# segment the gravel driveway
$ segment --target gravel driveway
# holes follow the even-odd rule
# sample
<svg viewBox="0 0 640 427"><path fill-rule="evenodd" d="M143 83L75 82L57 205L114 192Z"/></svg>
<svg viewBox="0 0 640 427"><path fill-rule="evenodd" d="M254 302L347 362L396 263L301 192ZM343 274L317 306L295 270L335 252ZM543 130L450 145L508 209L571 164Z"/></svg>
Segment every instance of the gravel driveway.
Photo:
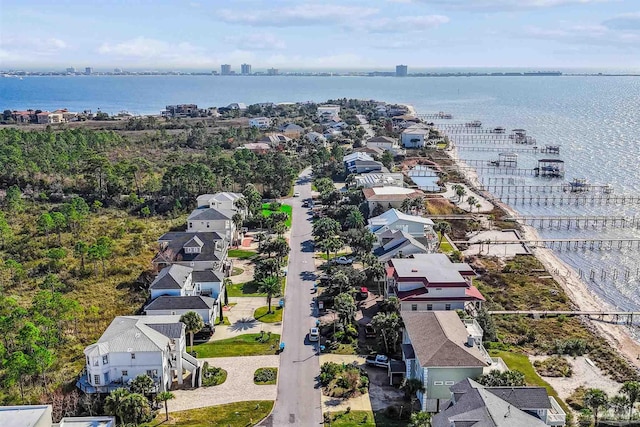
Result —
<svg viewBox="0 0 640 427"><path fill-rule="evenodd" d="M266 400L275 400L277 395L277 385L256 385L253 381L254 372L259 368L266 367L279 367L279 356L271 355L264 356L253 356L199 359L209 362L210 366L224 368L228 373L226 381L219 386L205 387L189 390L174 390L175 399L169 402L169 411L172 412L212 406L243 401Z"/></svg>

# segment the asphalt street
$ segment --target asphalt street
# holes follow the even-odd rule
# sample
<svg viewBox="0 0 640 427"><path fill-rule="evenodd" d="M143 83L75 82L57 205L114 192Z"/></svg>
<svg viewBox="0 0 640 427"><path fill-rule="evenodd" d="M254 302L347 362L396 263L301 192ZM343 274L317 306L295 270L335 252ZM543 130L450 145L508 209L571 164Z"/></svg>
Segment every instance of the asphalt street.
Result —
<svg viewBox="0 0 640 427"><path fill-rule="evenodd" d="M285 344L285 349L281 355L276 405L272 413L261 425L278 427L291 425L302 426L316 426L322 424L321 393L316 381L320 371L316 344L308 341L309 328L315 326L316 314L313 298L313 287L315 276L314 255L312 243L312 226L310 209L302 207L303 200L311 197L311 169L306 169L299 177L294 189L301 196L292 198L293 212L290 244L291 250L289 258L285 296L285 309L283 323L282 340Z"/></svg>

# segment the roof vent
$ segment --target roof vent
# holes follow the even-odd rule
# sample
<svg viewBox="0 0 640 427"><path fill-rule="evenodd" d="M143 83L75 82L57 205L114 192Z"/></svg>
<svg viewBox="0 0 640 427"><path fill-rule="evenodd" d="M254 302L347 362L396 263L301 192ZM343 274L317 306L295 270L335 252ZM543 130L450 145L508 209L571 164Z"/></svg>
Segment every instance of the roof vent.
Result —
<svg viewBox="0 0 640 427"><path fill-rule="evenodd" d="M127 348L127 352L131 353L133 349L131 348Z"/></svg>
<svg viewBox="0 0 640 427"><path fill-rule="evenodd" d="M138 331L136 334L135 332L135 338L140 338L140 334L141 335Z"/></svg>
<svg viewBox="0 0 640 427"><path fill-rule="evenodd" d="M417 272L419 271L415 268L412 268L411 271L413 272Z"/></svg>
<svg viewBox="0 0 640 427"><path fill-rule="evenodd" d="M475 341L474 337L472 335L468 335L467 340L466 346L467 345L469 347L474 347Z"/></svg>

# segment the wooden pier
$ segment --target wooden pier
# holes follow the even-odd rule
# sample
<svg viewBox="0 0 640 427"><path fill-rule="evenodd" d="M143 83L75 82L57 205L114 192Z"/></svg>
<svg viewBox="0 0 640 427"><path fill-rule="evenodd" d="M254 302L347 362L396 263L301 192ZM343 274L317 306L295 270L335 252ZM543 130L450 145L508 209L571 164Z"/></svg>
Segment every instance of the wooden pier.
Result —
<svg viewBox="0 0 640 427"><path fill-rule="evenodd" d="M478 166L479 167L467 166L459 166L456 165L452 166L442 167L442 169L469 170L476 171L481 173L498 174L511 175L524 176L535 176L535 169L522 168L504 167ZM463 162L466 160L460 160Z"/></svg>
<svg viewBox="0 0 640 427"><path fill-rule="evenodd" d="M497 245L518 245L525 244L529 246L536 247L560 250L620 250L624 249L633 250L640 250L640 239L631 238L621 239L612 239L582 238L570 239L551 238L547 239L538 239L532 240L528 239L514 240L492 240L480 242L458 241L450 242L456 245L478 245L482 244Z"/></svg>
<svg viewBox="0 0 640 427"><path fill-rule="evenodd" d="M640 312L614 311L547 311L525 310L523 311L488 311L489 314L494 315L522 315L535 318L540 318L564 316L570 317L581 316L587 317L591 320L603 321L603 322L627 325L631 325L636 322L640 322Z"/></svg>
<svg viewBox="0 0 640 427"><path fill-rule="evenodd" d="M502 220L509 221L518 221L531 226L539 228L559 229L562 228L569 229L574 228L581 229L606 227L611 228L640 228L640 218L635 217L617 216L540 216L533 215L529 216L522 216L506 217Z"/></svg>
<svg viewBox="0 0 640 427"><path fill-rule="evenodd" d="M600 206L613 205L636 205L640 204L640 196L620 195L616 196L608 194L592 195L571 195L567 194L563 195L514 195L506 194L492 199L492 201L500 201L514 206L519 205L558 206L577 206L596 205Z"/></svg>
<svg viewBox="0 0 640 427"><path fill-rule="evenodd" d="M447 120L453 119L453 115L449 113L443 112L439 112L439 113L417 114L416 116L421 119L426 120L444 119Z"/></svg>
<svg viewBox="0 0 640 427"><path fill-rule="evenodd" d="M505 194L514 193L516 194L521 193L580 193L587 192L609 194L613 192L612 186L607 184L591 184L585 189L580 191L576 191L572 188L570 183L558 185L528 185L524 184L520 185L486 184L482 183L482 189L501 196Z"/></svg>
<svg viewBox="0 0 640 427"><path fill-rule="evenodd" d="M461 151L484 152L502 152L507 149L504 147L482 147L466 145L459 145L455 144L451 148ZM531 148L509 147L508 151L516 153L523 153L536 154L542 152L535 147Z"/></svg>

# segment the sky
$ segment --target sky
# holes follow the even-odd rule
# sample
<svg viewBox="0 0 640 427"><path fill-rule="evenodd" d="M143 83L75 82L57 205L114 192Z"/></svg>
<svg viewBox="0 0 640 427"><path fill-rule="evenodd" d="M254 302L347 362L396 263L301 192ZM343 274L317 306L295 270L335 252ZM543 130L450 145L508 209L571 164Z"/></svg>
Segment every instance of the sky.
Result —
<svg viewBox="0 0 640 427"><path fill-rule="evenodd" d="M50 0L11 1L0 0L0 69L57 70L73 67L80 69L90 66L97 70L219 70L221 64L229 63L237 73L242 63L252 64L254 72L273 67L283 70L331 70L392 69L397 64L408 64L409 72L421 69L448 67L513 67L541 70L580 68L640 69L640 0L326 0L322 1L294 0L104 0L100 1Z"/></svg>

